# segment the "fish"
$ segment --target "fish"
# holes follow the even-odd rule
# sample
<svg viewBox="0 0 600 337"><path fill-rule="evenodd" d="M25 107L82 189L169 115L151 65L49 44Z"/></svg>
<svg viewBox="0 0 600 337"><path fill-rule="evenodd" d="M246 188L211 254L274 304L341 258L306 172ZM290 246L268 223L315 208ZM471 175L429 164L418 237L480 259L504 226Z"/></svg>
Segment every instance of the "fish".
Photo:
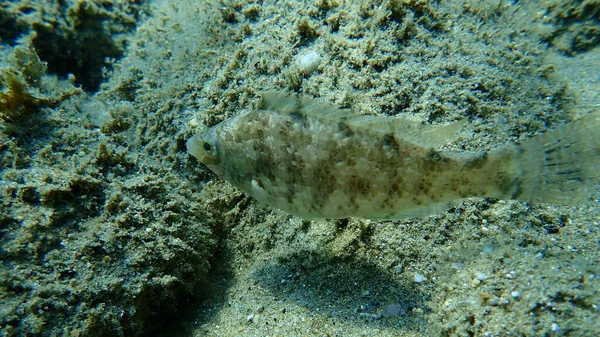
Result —
<svg viewBox="0 0 600 337"><path fill-rule="evenodd" d="M466 123L464 119L443 125L427 125L404 117L364 115L310 98L269 92L264 94L256 108L246 110L192 136L186 143L188 152L218 176L254 198L260 203L308 220L355 218L387 220L426 216L444 211L470 198L482 197L519 200L529 202L575 205L588 200L600 180L600 113L596 112L520 142L508 144L488 151L470 152L456 152L440 150L442 146L455 140Z"/></svg>

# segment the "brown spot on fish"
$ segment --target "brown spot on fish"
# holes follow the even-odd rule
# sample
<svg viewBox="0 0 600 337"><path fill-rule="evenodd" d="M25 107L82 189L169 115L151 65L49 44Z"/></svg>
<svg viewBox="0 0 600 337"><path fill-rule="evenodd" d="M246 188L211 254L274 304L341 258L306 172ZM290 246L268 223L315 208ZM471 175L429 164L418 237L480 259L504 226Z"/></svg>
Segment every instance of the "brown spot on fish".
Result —
<svg viewBox="0 0 600 337"><path fill-rule="evenodd" d="M309 120L307 116L306 115L296 111L289 114L292 118L294 123L298 124L303 128L308 128L310 124L309 125Z"/></svg>
<svg viewBox="0 0 600 337"><path fill-rule="evenodd" d="M464 166L464 169L471 170L481 169L482 168L487 164L488 160L488 153L486 152L481 152L483 153L479 154L472 158L467 160Z"/></svg>
<svg viewBox="0 0 600 337"><path fill-rule="evenodd" d="M354 133L350 127L344 122L339 122L338 125L338 130L343 137L351 137Z"/></svg>
<svg viewBox="0 0 600 337"><path fill-rule="evenodd" d="M384 134L382 141L384 148L385 149L390 150L393 152L398 152L398 151L400 147L398 142L394 136L393 134L386 134L385 136Z"/></svg>
<svg viewBox="0 0 600 337"><path fill-rule="evenodd" d="M357 176L352 176L350 179L349 185L354 193L354 194L359 195L367 195L369 192L369 182L365 178Z"/></svg>
<svg viewBox="0 0 600 337"><path fill-rule="evenodd" d="M433 149L430 149L426 154L423 163L423 170L430 172L443 171L449 162L449 158L444 157L440 152Z"/></svg>
<svg viewBox="0 0 600 337"><path fill-rule="evenodd" d="M514 191L511 196L511 198L516 199L521 195L523 191L521 186L521 182L519 179L515 179L512 183Z"/></svg>
<svg viewBox="0 0 600 337"><path fill-rule="evenodd" d="M275 168L270 160L268 160L269 157L267 153L258 151L257 159L255 162L255 172L260 175L265 177L270 180L275 180L276 175L275 172Z"/></svg>

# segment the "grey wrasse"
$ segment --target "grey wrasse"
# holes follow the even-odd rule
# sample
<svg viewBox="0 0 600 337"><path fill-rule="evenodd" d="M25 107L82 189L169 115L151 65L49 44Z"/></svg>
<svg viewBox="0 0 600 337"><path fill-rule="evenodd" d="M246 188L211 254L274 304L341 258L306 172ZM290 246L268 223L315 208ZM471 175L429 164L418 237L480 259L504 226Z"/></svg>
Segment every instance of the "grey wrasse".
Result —
<svg viewBox="0 0 600 337"><path fill-rule="evenodd" d="M574 204L587 200L598 183L600 174L600 113L593 113L517 144L511 144L489 151L466 153L439 151L440 147L456 138L457 131L466 122L460 121L441 126L430 126L399 117L361 115L316 100L271 93L266 93L257 108L249 110L198 133L187 141L187 151L216 174L262 203L306 219L342 218L393 219L429 215L449 208L467 198L488 197L536 202Z"/></svg>

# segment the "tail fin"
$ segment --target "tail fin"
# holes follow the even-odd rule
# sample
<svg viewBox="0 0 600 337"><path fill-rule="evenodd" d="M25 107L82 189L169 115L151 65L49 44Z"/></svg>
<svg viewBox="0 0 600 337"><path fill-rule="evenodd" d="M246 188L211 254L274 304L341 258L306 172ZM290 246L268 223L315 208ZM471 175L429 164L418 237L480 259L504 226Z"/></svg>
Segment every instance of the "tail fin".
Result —
<svg viewBox="0 0 600 337"><path fill-rule="evenodd" d="M518 148L520 154L516 159L521 161L520 193L514 197L520 200L539 202L574 204L584 201L589 198L600 179L600 112L597 112L560 127L555 130L537 136L523 142Z"/></svg>

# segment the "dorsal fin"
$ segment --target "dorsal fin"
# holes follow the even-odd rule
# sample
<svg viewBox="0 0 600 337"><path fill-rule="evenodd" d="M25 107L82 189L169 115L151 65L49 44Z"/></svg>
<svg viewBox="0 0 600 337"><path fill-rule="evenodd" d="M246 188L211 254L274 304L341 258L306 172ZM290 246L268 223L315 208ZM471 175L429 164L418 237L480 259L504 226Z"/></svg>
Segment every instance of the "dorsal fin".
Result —
<svg viewBox="0 0 600 337"><path fill-rule="evenodd" d="M393 134L397 137L423 147L437 148L453 141L458 135L457 131L465 124L464 120L445 125L425 125L420 122L401 117L365 115L358 114L349 109L343 109L315 99L304 98L293 95L287 95L274 92L263 93L259 108L262 109L273 110L291 115L296 113L337 122L342 121L354 129L361 129L381 134Z"/></svg>
<svg viewBox="0 0 600 337"><path fill-rule="evenodd" d="M332 104L323 102L319 100L296 96L297 95L287 95L274 92L267 92L262 95L259 105L259 109L274 110L283 113L289 114L298 113L323 119L334 120L349 118L356 114L352 110L339 108Z"/></svg>
<svg viewBox="0 0 600 337"><path fill-rule="evenodd" d="M466 123L464 119L445 125L427 125L420 122L402 117L364 115L349 119L347 122L351 127L358 128L362 127L383 134L394 134L397 138L402 139L423 147L436 148L454 141L458 136L458 130Z"/></svg>

